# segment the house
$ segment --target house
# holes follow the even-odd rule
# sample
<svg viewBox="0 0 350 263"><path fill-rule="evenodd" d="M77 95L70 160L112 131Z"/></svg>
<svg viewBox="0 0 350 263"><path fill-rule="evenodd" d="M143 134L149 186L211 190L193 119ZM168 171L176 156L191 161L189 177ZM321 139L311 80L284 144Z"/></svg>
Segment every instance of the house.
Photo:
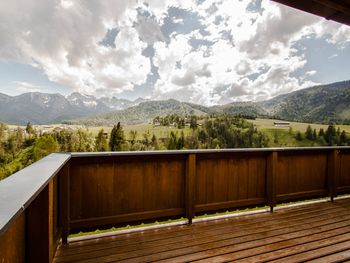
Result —
<svg viewBox="0 0 350 263"><path fill-rule="evenodd" d="M274 122L274 126L279 127L289 127L290 125L290 123L288 122Z"/></svg>

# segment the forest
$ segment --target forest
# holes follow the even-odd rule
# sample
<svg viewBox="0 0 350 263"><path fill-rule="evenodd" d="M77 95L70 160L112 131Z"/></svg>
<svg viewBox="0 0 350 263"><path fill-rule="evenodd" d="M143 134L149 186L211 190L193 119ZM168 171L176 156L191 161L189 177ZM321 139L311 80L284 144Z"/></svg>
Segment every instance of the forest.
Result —
<svg viewBox="0 0 350 263"><path fill-rule="evenodd" d="M173 114L162 117L158 116L153 119L153 125L170 127L166 135L158 138L155 134L147 130L141 133L133 129L126 133L120 122L116 123L109 133L101 129L94 135L88 128L68 129L43 133L38 131L28 122L25 128L10 129L7 125L0 123L0 180L53 152L81 152L128 151L169 150L194 149L254 148L283 146L280 140L281 133L275 130L270 137L265 131L257 129L255 125L240 116L226 115L213 115L205 117L191 116L185 117ZM290 128L287 134L287 140L295 142L295 146L299 146L299 141L304 146L350 145L350 139L346 132L338 129L333 125L329 125L327 129L312 129L310 124L304 132L294 131ZM185 127L191 131L185 133Z"/></svg>

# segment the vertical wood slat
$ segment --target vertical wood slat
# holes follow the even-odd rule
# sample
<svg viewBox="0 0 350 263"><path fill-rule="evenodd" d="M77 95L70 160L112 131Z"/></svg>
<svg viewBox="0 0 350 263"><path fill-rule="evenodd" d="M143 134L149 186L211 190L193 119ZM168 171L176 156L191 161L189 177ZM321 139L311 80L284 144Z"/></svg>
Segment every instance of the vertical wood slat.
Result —
<svg viewBox="0 0 350 263"><path fill-rule="evenodd" d="M336 187L337 189L337 179L339 175L339 150L333 150L328 154L327 163L328 161L327 167L328 165L328 183L328 194L332 202L333 202L334 198L337 194Z"/></svg>
<svg viewBox="0 0 350 263"><path fill-rule="evenodd" d="M53 220L53 181L50 181L49 183L36 198L30 205L26 212L26 262L52 262L55 251L54 242L54 236L53 229L54 231Z"/></svg>
<svg viewBox="0 0 350 263"><path fill-rule="evenodd" d="M278 159L278 153L274 151L269 154L267 158L267 166L266 177L267 175L266 182L266 192L267 196L268 204L270 207L270 211L273 212L273 209L276 204L276 179Z"/></svg>
<svg viewBox="0 0 350 263"><path fill-rule="evenodd" d="M67 241L70 230L70 186L69 167L69 163L67 163L62 169L60 175L60 187L59 191L60 205L59 212L60 210L59 216L60 214L60 224L62 228L62 243L67 245Z"/></svg>
<svg viewBox="0 0 350 263"><path fill-rule="evenodd" d="M185 185L186 189L185 193L186 195L185 200L186 212L186 216L188 220L189 224L191 224L195 214L194 208L195 198L195 187L196 167L196 155L194 154L189 154L188 157L186 167L186 172Z"/></svg>

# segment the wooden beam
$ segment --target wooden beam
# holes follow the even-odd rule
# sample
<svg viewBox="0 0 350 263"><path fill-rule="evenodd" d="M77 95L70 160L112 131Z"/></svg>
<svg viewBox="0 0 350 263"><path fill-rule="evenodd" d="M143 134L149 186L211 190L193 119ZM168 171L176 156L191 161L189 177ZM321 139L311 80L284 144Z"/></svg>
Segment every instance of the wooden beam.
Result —
<svg viewBox="0 0 350 263"><path fill-rule="evenodd" d="M328 167L327 172L328 176L327 180L328 188L328 194L332 202L333 202L334 197L336 197L337 193L337 179L339 176L339 150L333 150L328 154L327 167Z"/></svg>
<svg viewBox="0 0 350 263"><path fill-rule="evenodd" d="M273 209L276 204L276 177L277 171L278 153L274 151L270 153L267 159L267 170L266 177L267 175L266 186L266 192L267 196L268 204L270 207L270 211L273 212Z"/></svg>
<svg viewBox="0 0 350 263"><path fill-rule="evenodd" d="M26 262L52 262L54 256L53 231L53 183L51 180L50 182L30 205L26 211Z"/></svg>
<svg viewBox="0 0 350 263"><path fill-rule="evenodd" d="M60 208L59 206L60 216L60 225L62 229L62 242L63 244L67 244L70 231L70 186L69 167L69 163L67 163L62 169L59 175L60 185L59 190Z"/></svg>
<svg viewBox="0 0 350 263"><path fill-rule="evenodd" d="M186 175L185 186L186 188L185 195L186 216L188 220L189 223L191 224L195 214L194 208L195 198L195 187L196 167L196 155L194 154L189 154L188 156L186 168Z"/></svg>

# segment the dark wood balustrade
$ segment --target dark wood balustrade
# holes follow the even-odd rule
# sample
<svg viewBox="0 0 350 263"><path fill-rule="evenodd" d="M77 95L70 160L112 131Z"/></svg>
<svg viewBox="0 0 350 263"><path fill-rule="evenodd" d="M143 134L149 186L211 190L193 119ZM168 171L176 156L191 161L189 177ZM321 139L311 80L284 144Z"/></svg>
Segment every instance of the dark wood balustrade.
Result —
<svg viewBox="0 0 350 263"><path fill-rule="evenodd" d="M0 262L51 262L60 241L65 243L69 234L87 230L102 229L116 226L184 217L191 223L195 215L241 208L269 205L272 209L278 203L322 197L333 198L340 194L350 193L350 147L319 147L313 148L238 149L226 150L208 150L132 152L53 154L0 182Z"/></svg>

